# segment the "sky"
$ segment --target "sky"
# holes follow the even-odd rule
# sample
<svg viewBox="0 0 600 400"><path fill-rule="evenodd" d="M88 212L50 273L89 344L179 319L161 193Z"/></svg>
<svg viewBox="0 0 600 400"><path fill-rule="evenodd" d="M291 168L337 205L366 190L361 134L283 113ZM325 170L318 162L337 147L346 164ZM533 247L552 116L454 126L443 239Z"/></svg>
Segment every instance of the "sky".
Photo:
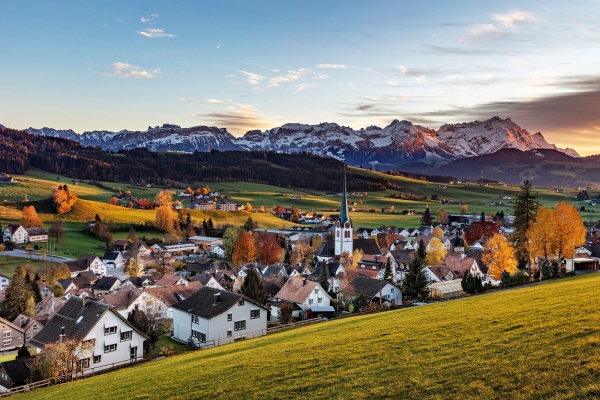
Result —
<svg viewBox="0 0 600 400"><path fill-rule="evenodd" d="M482 120L497 115L512 120L532 133L540 131L549 142L576 149L582 155L600 153L600 1L383 1L221 1L217 2L141 1L2 1L0 7L3 18L0 40L0 124L14 128L39 128L72 129L79 133L94 130L141 130L166 123L188 126L202 125L224 127L238 137L252 129L268 129L292 122L312 124L332 122L351 127L386 126L396 118L437 129L443 124Z"/></svg>

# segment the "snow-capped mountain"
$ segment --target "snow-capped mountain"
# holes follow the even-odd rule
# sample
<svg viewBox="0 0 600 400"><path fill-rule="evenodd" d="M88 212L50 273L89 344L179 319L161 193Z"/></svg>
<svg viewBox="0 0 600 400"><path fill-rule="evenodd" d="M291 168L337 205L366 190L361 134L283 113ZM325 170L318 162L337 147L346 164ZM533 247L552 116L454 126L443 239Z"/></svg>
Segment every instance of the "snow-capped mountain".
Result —
<svg viewBox="0 0 600 400"><path fill-rule="evenodd" d="M247 132L243 137L236 138L224 128L200 126L185 128L168 124L143 131L126 131L114 132L100 131L86 132L80 135L70 130L39 129L29 128L27 132L38 135L60 137L78 141L87 146L96 146L113 151L123 149L146 147L153 151L165 151L173 148L179 151L206 151L210 149L223 150L268 150L284 152L306 152L321 154L343 160L352 165L375 163L395 165L412 162L446 162L458 159L492 153L504 148L513 148L525 151L537 149L549 149L558 150L574 157L580 157L573 149L560 149L546 141L541 133L532 134L520 127L511 120L495 117L488 120L457 124L445 124L437 130L413 124L409 121L395 121L383 128L372 126L358 130L332 123L313 125L291 123L262 132L257 130Z"/></svg>

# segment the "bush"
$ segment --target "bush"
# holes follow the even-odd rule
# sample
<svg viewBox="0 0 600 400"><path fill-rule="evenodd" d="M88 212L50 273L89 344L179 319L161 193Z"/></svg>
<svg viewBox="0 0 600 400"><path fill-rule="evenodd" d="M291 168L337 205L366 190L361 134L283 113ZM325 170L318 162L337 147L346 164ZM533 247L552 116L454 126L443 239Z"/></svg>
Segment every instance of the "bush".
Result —
<svg viewBox="0 0 600 400"><path fill-rule="evenodd" d="M519 284L528 283L529 281L529 277L525 270L520 270L513 274L510 278L510 283L513 284Z"/></svg>

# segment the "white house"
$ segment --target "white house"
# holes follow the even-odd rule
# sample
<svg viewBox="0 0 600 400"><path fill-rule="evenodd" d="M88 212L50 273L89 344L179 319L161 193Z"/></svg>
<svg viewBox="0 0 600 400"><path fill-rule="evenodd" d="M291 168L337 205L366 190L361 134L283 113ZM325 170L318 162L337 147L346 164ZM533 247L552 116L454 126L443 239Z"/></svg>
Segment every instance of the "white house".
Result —
<svg viewBox="0 0 600 400"><path fill-rule="evenodd" d="M198 246L193 242L189 240L185 241L182 241L170 243L157 243L151 247L157 252L163 251L174 252L187 252L196 253Z"/></svg>
<svg viewBox="0 0 600 400"><path fill-rule="evenodd" d="M82 255L78 260L70 261L64 263L69 269L71 273L71 277L76 277L80 272L87 271L91 271L95 274L99 276L105 276L107 267L98 256L92 255Z"/></svg>
<svg viewBox="0 0 600 400"><path fill-rule="evenodd" d="M24 227L18 224L9 224L3 232L3 238L5 242L14 242L18 244L28 243L28 236L27 232Z"/></svg>
<svg viewBox="0 0 600 400"><path fill-rule="evenodd" d="M240 294L225 292L209 287L203 287L191 296L173 306L173 338L182 342L189 343L201 347L210 347L232 342L237 340L261 336L266 334L267 322L267 308L259 303Z"/></svg>
<svg viewBox="0 0 600 400"><path fill-rule="evenodd" d="M212 249L212 253L215 257L220 258L225 258L225 256L224 249L220 246L214 246Z"/></svg>
<svg viewBox="0 0 600 400"><path fill-rule="evenodd" d="M8 276L4 274L0 274L0 290L1 290L10 285L11 278Z"/></svg>
<svg viewBox="0 0 600 400"><path fill-rule="evenodd" d="M105 294L101 299L100 302L111 306L126 319L132 311L137 309L143 311L148 315L155 316L159 318L168 318L168 307L163 301L155 297L143 289L139 289L128 287L122 287L114 293Z"/></svg>
<svg viewBox="0 0 600 400"><path fill-rule="evenodd" d="M104 264L105 264L107 268L116 269L123 269L124 265L124 259L121 252L106 252L103 257L102 260Z"/></svg>
<svg viewBox="0 0 600 400"><path fill-rule="evenodd" d="M382 303L389 303L393 302L396 304L402 304L402 294L400 288L384 280L374 279L362 276L358 276L350 283L355 297L363 293L367 296L368 300L377 304Z"/></svg>
<svg viewBox="0 0 600 400"><path fill-rule="evenodd" d="M83 374L89 373L111 367L116 363L125 364L132 362L143 356L144 343L147 339L146 335L139 331L114 309L105 304L76 297L71 297L64 305L28 343L36 348L38 353L43 351L44 345L59 342L61 338L74 339L81 342L91 342L94 348L81 354L80 361Z"/></svg>
<svg viewBox="0 0 600 400"><path fill-rule="evenodd" d="M275 296L276 300L277 299L298 305L294 307L293 317L305 319L314 313L333 312L334 310L331 304L331 298L318 282L310 281L305 279L290 278ZM316 311L318 306L318 311Z"/></svg>

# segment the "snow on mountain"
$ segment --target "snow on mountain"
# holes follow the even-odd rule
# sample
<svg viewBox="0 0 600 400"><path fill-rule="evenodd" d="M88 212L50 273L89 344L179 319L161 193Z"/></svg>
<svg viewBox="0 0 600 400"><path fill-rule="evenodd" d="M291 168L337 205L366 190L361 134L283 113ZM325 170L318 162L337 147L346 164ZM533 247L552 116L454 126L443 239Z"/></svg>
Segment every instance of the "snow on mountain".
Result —
<svg viewBox="0 0 600 400"><path fill-rule="evenodd" d="M29 128L28 132L39 135L61 137L76 140L87 146L96 146L109 150L130 149L138 147L146 147L153 151L165 151L173 148L179 151L205 151L209 149L226 150L266 150L284 152L306 152L333 157L353 165L378 163L395 165L418 161L429 163L446 162L462 158L492 153L505 148L513 148L525 151L536 149L554 149L574 157L580 157L574 149L559 149L546 141L541 133L532 134L508 119L494 117L488 120L457 124L444 124L437 130L413 124L409 121L394 120L391 124L383 128L371 126L357 130L334 123L323 123L316 125L290 123L264 131L254 130L237 139L224 128L200 126L185 128L175 125L165 124L161 127L150 127L145 131L126 131L114 132L100 131L86 132L80 135L70 130L39 129Z"/></svg>

